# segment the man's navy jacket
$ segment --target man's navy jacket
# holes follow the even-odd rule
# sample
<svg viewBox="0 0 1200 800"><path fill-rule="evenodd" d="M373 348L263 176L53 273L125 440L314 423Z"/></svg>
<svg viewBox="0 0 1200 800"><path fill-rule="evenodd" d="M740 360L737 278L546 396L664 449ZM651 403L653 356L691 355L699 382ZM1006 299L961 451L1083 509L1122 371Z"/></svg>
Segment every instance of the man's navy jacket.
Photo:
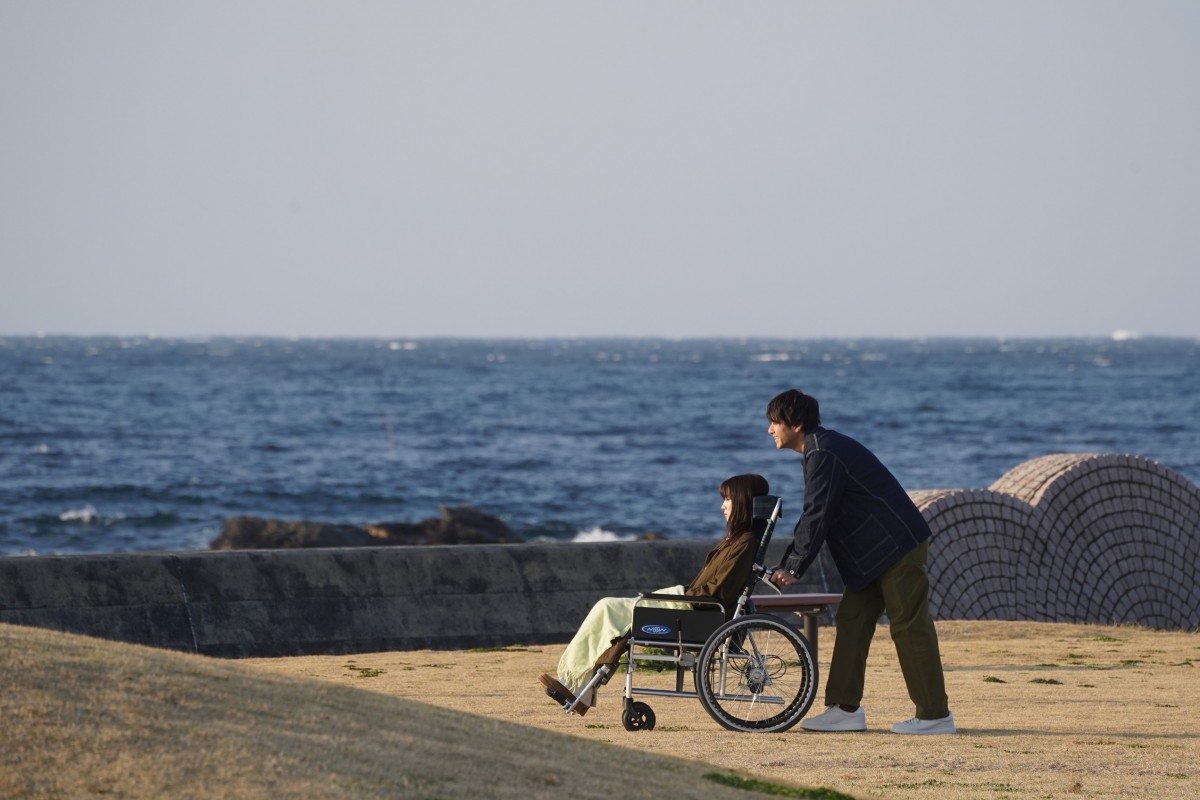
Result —
<svg viewBox="0 0 1200 800"><path fill-rule="evenodd" d="M819 426L805 435L804 465L805 493L802 514L795 528L794 539L785 552L781 567L795 577L801 576L814 560L822 544L828 542L831 554L847 590L860 591L913 548L931 536L931 530L920 512L896 479L870 450L849 437Z"/></svg>

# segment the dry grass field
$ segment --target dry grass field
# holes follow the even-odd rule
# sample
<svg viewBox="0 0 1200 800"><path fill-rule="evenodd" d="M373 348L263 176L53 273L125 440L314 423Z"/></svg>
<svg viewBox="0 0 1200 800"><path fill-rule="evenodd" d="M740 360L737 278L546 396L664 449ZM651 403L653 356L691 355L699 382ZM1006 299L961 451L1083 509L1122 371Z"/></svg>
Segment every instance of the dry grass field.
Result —
<svg viewBox="0 0 1200 800"><path fill-rule="evenodd" d="M0 625L0 798L162 798L166 800L320 798L551 798L567 796L608 800L612 797L746 800L747 792L712 780L727 777L709 765L620 748L484 716L454 711L365 690L365 682L320 681L281 675L259 667L26 628ZM625 787L627 770L640 774L638 787ZM440 683L446 673L436 672L430 676Z"/></svg>
<svg viewBox="0 0 1200 800"><path fill-rule="evenodd" d="M655 797L750 798L758 796L833 797L821 787L858 798L1197 798L1200 786L1200 634L1113 627L1001 622L940 622L951 705L961 732L953 737L902 737L887 733L888 724L912 715L884 627L875 644L868 673L868 733L743 735L721 729L694 700L649 698L659 717L654 731L625 732L616 681L586 718L564 716L541 692L536 675L553 669L560 646L453 652L430 651L224 661L0 624L0 797L257 798ZM822 629L821 666L826 667L833 631Z"/></svg>
<svg viewBox="0 0 1200 800"><path fill-rule="evenodd" d="M431 651L253 661L270 671L354 686L642 752L678 756L792 786L827 787L860 798L876 797L951 800L985 798L1200 798L1200 634L1153 631L1131 626L1112 627L1010 622L939 622L951 706L961 733L953 736L909 737L890 734L889 725L912 715L887 629L881 625L871 652L865 702L869 732L853 734L815 734L796 729L780 735L742 734L724 730L704 712L697 700L647 697L659 720L654 731L626 732L620 722L621 700L616 680L601 694L599 706L582 718L563 714L543 695L535 677L542 671L553 671L561 646L450 653ZM826 669L834 632L821 629L820 669Z"/></svg>

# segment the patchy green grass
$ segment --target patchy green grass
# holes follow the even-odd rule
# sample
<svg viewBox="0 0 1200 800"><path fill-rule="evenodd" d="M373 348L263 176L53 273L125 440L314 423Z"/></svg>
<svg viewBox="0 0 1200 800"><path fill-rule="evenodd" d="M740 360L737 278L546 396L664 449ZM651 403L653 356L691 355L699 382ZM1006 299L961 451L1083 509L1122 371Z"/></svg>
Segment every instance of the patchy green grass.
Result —
<svg viewBox="0 0 1200 800"><path fill-rule="evenodd" d="M935 778L931 778L924 781L917 782L897 783L889 783L881 784L881 788L911 789L928 788L934 788L944 786L944 782Z"/></svg>
<svg viewBox="0 0 1200 800"><path fill-rule="evenodd" d="M969 783L946 782L933 778L920 782L898 783L890 783L882 784L881 788L887 789L891 788L895 789L954 788L960 788L989 791L1000 793L1018 793L1018 788L1008 783L989 782ZM1004 751L1008 752L1021 752L1019 751Z"/></svg>
<svg viewBox="0 0 1200 800"><path fill-rule="evenodd" d="M485 653L526 652L542 652L540 649L528 647L528 646L512 644L513 645L484 647L465 650L464 652L471 653Z"/></svg>
<svg viewBox="0 0 1200 800"><path fill-rule="evenodd" d="M808 800L855 800L852 796L825 787L811 788L792 787L756 779L741 777L732 773L705 773L702 778L718 784L747 791L782 797L804 798Z"/></svg>
<svg viewBox="0 0 1200 800"><path fill-rule="evenodd" d="M359 667L351 663L345 665L346 669L353 672L358 672L357 677L364 678L370 678L377 677L386 673L387 670L375 668Z"/></svg>

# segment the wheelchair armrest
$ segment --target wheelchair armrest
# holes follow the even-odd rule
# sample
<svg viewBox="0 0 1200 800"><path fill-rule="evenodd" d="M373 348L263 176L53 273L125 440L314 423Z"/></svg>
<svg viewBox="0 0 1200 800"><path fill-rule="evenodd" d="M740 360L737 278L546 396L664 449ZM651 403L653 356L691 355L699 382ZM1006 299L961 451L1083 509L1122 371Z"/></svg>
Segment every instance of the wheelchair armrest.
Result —
<svg viewBox="0 0 1200 800"><path fill-rule="evenodd" d="M691 602L695 599L690 596L677 594L655 593L639 593L638 600L650 600L680 602Z"/></svg>
<svg viewBox="0 0 1200 800"><path fill-rule="evenodd" d="M695 607L702 606L716 607L724 613L724 607L721 601L717 598L709 596L688 596L686 601L690 603Z"/></svg>
<svg viewBox="0 0 1200 800"><path fill-rule="evenodd" d="M634 607L643 601L667 601L675 603L687 603L697 610L701 607L711 607L719 610L724 614L724 606L718 598L707 596L701 596L655 593L640 593Z"/></svg>

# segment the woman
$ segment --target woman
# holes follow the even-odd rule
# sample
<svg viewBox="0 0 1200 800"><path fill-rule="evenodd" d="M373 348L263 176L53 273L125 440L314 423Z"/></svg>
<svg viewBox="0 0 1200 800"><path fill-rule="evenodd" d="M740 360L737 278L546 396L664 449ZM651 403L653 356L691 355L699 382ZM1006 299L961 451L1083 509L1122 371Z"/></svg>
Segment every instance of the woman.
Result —
<svg viewBox="0 0 1200 800"><path fill-rule="evenodd" d="M753 519L753 497L769 494L769 485L766 479L756 473L730 477L718 487L723 500L721 508L726 521L726 534L719 544L710 551L699 573L688 585L660 589L655 593L718 598L727 611L733 608L750 575L761 534L765 529L766 521ZM559 661L557 678L548 674L540 675L540 681L551 698L565 706L575 702L577 692L589 682L597 666L617 659L611 653L613 641L624 637L630 629L636 598L607 597L596 602ZM581 716L585 714L594 700L590 692L573 709Z"/></svg>

